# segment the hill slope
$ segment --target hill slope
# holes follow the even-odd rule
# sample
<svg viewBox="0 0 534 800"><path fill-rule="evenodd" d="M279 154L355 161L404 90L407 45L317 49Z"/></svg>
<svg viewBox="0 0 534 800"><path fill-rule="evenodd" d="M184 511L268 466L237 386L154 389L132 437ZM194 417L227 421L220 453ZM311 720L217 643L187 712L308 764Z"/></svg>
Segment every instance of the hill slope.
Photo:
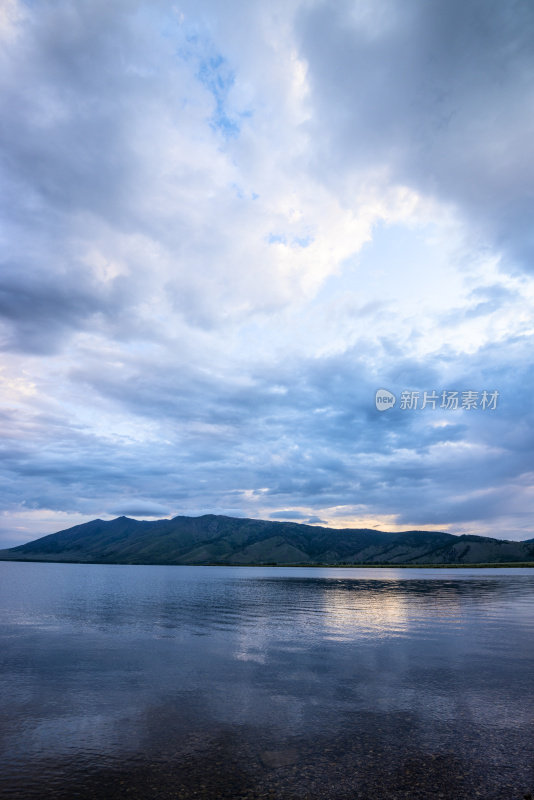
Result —
<svg viewBox="0 0 534 800"><path fill-rule="evenodd" d="M323 564L385 563L398 564L460 564L522 562L534 561L534 541L515 542L475 536L457 536L443 532L413 531L390 533L367 529L334 529L295 523L236 518L214 515L205 515L200 517L178 516L171 520L137 521L123 516L110 521L96 520L45 536L29 543L0 552L0 560L18 560L142 564L217 564L221 565L300 564L304 565Z"/></svg>

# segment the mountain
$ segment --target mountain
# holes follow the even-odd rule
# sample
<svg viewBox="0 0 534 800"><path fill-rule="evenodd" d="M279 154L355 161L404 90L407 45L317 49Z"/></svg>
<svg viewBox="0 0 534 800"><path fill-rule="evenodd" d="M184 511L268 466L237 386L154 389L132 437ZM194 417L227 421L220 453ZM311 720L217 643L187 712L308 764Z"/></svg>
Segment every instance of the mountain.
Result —
<svg viewBox="0 0 534 800"><path fill-rule="evenodd" d="M302 565L327 564L459 564L534 562L534 540L516 542L470 535L458 536L442 532L412 530L399 533L384 532L371 529L335 529L290 522L281 522L212 515L198 517L178 516L170 520L139 521L122 516L111 521L95 520L38 539L23 545L0 551L0 560L112 563L134 564L231 565L297 564Z"/></svg>

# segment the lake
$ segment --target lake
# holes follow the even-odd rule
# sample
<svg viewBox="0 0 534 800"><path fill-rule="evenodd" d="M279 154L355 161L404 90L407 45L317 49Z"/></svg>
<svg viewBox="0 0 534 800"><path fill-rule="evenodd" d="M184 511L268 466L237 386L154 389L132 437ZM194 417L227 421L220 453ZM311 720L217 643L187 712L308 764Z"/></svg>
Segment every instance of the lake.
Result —
<svg viewBox="0 0 534 800"><path fill-rule="evenodd" d="M521 800L534 789L534 569L346 569L85 565L0 562L0 797L53 800L80 798L197 798L209 800L245 798L386 800L444 798L448 800Z"/></svg>

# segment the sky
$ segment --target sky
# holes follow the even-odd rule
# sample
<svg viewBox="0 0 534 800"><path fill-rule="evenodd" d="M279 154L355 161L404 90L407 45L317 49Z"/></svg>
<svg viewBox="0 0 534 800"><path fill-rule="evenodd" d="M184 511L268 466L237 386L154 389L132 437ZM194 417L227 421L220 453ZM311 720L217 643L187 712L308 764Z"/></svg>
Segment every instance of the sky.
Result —
<svg viewBox="0 0 534 800"><path fill-rule="evenodd" d="M528 0L268 0L175 0L2 0L0 7L0 547L8 547L93 519L125 515L141 519L210 513L397 531L417 528L522 540L534 537L534 5ZM376 408L380 389L395 395L394 407Z"/></svg>

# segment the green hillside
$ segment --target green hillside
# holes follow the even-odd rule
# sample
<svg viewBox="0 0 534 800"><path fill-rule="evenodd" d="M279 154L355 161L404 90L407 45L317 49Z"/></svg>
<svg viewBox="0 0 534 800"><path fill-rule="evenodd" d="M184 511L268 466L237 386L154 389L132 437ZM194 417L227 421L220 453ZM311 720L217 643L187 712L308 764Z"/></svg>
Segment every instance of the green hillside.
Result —
<svg viewBox="0 0 534 800"><path fill-rule="evenodd" d="M29 543L0 552L0 560L116 563L131 564L233 565L292 564L400 564L404 565L437 564L498 564L534 561L534 540L516 542L476 536L457 536L442 532L426 531L384 532L371 529L337 529L294 523L206 515L198 517L178 516L171 520L143 521L122 517L109 521L96 520L45 536Z"/></svg>

